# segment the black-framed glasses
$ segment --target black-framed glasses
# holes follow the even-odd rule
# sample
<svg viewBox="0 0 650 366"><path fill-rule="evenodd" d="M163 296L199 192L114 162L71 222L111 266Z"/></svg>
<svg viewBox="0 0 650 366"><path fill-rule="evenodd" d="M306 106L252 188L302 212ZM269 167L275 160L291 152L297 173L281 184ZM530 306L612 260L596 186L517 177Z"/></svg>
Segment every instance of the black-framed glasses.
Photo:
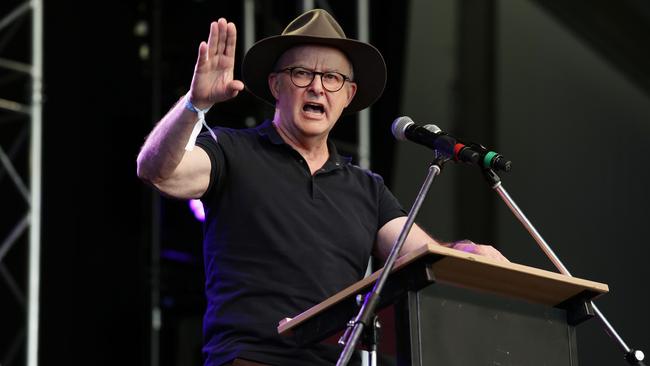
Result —
<svg viewBox="0 0 650 366"><path fill-rule="evenodd" d="M346 80L352 81L349 77L341 73L332 71L326 72L319 72L301 67L290 67L277 71L280 72L289 72L292 83L297 87L304 88L310 85L313 81L316 75L320 75L321 79L321 83L324 89L330 92L336 92L341 90Z"/></svg>

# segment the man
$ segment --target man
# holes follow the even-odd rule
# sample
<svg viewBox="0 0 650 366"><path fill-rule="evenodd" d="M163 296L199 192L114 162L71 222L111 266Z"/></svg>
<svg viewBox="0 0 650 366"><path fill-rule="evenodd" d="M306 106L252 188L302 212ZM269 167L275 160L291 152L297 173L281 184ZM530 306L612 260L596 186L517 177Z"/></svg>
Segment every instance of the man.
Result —
<svg viewBox="0 0 650 366"><path fill-rule="evenodd" d="M314 10L299 16L281 34L258 42L248 52L243 61L243 77L250 92L276 106L273 119L253 129L241 130L217 128L214 136L202 133L196 141L198 148L193 148L193 130L206 108L234 97L244 89L244 83L233 79L236 27L224 19L212 23L208 43L201 42L191 86L185 98L170 110L148 137L138 158L138 175L167 195L179 198L201 198L206 209L204 253L208 307L204 318L205 364L210 365L249 362L278 365L308 365L331 364L336 361L340 349L321 345L299 348L292 341L276 335L277 322L282 318L294 316L360 279L372 252L384 260L405 221L405 213L379 176L350 164L349 160L338 155L327 137L342 113L352 113L367 107L382 94L386 78L385 64L379 51L369 44L346 38L338 23L324 10ZM402 251L406 252L428 242L437 242L415 225ZM453 247L505 260L494 248L463 241Z"/></svg>

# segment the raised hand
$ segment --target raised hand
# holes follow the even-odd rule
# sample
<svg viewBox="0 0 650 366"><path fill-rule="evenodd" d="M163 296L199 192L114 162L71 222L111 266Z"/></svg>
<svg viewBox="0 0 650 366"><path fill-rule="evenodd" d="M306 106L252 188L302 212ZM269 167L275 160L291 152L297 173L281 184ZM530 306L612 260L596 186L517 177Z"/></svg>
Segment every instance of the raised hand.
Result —
<svg viewBox="0 0 650 366"><path fill-rule="evenodd" d="M244 88L244 84L239 80L234 80L234 63L236 43L236 28L233 22L227 22L223 17L216 22L212 22L210 28L210 34L207 42L201 42L190 91L190 100L196 107L203 109L234 97Z"/></svg>

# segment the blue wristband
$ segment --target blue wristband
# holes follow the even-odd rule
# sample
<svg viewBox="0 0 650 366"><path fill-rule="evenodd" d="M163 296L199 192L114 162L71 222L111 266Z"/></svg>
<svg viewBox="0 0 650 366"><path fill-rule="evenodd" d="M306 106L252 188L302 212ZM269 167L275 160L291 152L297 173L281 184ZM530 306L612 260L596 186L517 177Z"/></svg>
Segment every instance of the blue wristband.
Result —
<svg viewBox="0 0 650 366"><path fill-rule="evenodd" d="M206 113L210 110L210 107L209 107L205 109L200 109L193 105L191 101L190 100L189 95L185 95L187 96L183 99L185 100L184 107L189 110L198 114L201 113L201 112L205 114Z"/></svg>

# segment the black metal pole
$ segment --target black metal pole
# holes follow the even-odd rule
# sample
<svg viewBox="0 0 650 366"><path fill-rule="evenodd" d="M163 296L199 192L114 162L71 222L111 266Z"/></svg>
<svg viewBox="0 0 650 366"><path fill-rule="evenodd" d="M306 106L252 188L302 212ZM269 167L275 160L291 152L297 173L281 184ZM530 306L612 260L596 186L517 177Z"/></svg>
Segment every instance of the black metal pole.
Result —
<svg viewBox="0 0 650 366"><path fill-rule="evenodd" d="M396 241L393 246L384 266L371 292L366 294L364 302L356 318L347 325L350 327L338 343L345 345L336 366L342 366L347 365L365 327L371 324L374 318L375 312L381 296L381 292L388 277L394 266L395 262L413 224L416 216L434 179L441 171L442 166L449 158L437 152L436 153L436 158L429 167L427 176L420 190L408 215L405 223Z"/></svg>

